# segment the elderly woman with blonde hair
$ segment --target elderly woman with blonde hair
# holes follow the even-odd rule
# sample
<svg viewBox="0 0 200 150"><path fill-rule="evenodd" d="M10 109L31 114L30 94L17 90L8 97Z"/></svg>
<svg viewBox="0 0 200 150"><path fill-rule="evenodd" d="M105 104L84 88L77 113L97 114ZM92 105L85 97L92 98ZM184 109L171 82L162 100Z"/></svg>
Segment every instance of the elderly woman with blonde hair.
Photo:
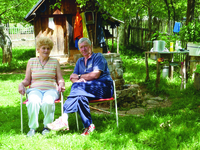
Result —
<svg viewBox="0 0 200 150"><path fill-rule="evenodd" d="M59 98L60 92L66 91L65 90L65 83L61 73L61 71L59 63L57 59L49 57L50 53L53 48L54 45L51 39L47 37L41 37L36 40L36 47L37 51L39 54L39 56L34 58L30 58L27 64L25 79L19 84L18 90L20 94L25 95L25 91L28 95L28 101L26 105L28 111L29 121L28 123L30 130L27 135L27 136L31 136L35 135L35 131L39 126L38 120L39 110L41 109L44 115L44 119L43 121L44 127L42 133L44 135L48 133L49 133L49 129L47 128L47 124L52 123L54 119L55 105L54 101ZM26 91L25 87L29 86L28 90Z"/></svg>

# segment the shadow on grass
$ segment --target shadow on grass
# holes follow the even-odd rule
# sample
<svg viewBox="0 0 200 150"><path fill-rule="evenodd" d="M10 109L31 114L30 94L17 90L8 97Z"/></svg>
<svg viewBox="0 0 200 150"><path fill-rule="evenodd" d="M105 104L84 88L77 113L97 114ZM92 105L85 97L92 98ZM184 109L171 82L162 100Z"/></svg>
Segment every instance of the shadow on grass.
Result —
<svg viewBox="0 0 200 150"><path fill-rule="evenodd" d="M32 57L35 57L36 55L36 50L32 48L31 49L29 48L25 49L24 50L20 52L18 49L17 53L19 54L15 55L15 59L23 61L27 60ZM15 53L15 51L12 52Z"/></svg>
<svg viewBox="0 0 200 150"><path fill-rule="evenodd" d="M106 124L102 123L102 124L96 127L99 128L96 135L94 133L90 140L100 140L106 144L104 148L112 146L112 148L116 148L123 144L125 149L129 147L130 143L136 143L141 146L146 148L165 149L179 148L179 146L183 144L192 142L194 137L198 138L200 121L200 115L198 112L188 111L178 112L180 113L175 112L171 114L168 114L167 110L163 109L159 109L157 112L153 111L148 116L148 114L143 117L137 117L133 116L127 117L120 117L120 121L119 128L114 127L115 125L113 122L114 120L110 118L112 123L110 125L107 121ZM102 117L98 117L99 120L103 121ZM160 126L164 123L163 127ZM188 112L191 114L188 116ZM102 133L104 136L106 137L102 137ZM190 135L192 131L192 136ZM109 130L108 128L109 125Z"/></svg>
<svg viewBox="0 0 200 150"><path fill-rule="evenodd" d="M194 102L199 95L192 97L188 103L182 104L180 100L175 101L172 107L168 108L157 108L149 112L145 115L140 117L136 116L119 117L119 127L116 127L115 115L96 114L92 113L92 118L96 128L95 132L89 136L90 140L101 141L101 143L104 143L102 149L106 149L106 147L111 149L115 149L123 144L123 147L128 149L130 145L135 145L136 143L137 147L157 149L175 149L179 148L186 143L191 143L194 138L198 139L200 123L200 111L197 105L200 102ZM0 129L1 133L10 134L10 131L13 130L15 134L21 134L20 129L20 105L18 101L15 104L16 107L8 105L1 108L0 114L1 118ZM46 137L48 138L52 138L56 136L60 136L70 134L79 134L83 133L81 120L79 116L79 126L80 130L77 131L75 118L75 114L73 112L69 117L69 123L70 131L62 131L56 132L53 137ZM28 124L28 117L27 110L25 105L23 105L24 135L29 131ZM38 129L37 128L37 133L41 133L43 128L43 115L41 111L40 112L39 119L40 125ZM61 113L60 111L61 109L59 104L56 104L55 120L59 117ZM164 126L160 127L163 122Z"/></svg>
<svg viewBox="0 0 200 150"><path fill-rule="evenodd" d="M0 121L1 119L0 126L0 131L2 131L2 133L7 133L9 134L11 130L15 130L13 131L17 134L21 134L21 116L20 101L19 101L17 102L16 103L16 107L13 107L9 105L5 106L1 106L0 109L1 109L0 114ZM23 133L25 134L30 130L28 126L28 114L27 109L25 104L22 105L23 119ZM44 116L41 110L40 109L39 116L39 127L36 132L41 133L43 129L43 120ZM61 106L59 102L56 106L54 118L56 119L60 117L61 115ZM69 132L73 132L75 129L76 131L76 126L72 124L72 125L69 126L73 129ZM75 118L73 116L72 118L70 118L69 122L74 118L74 122L75 122ZM25 98L23 98L23 101L25 101ZM72 127L73 126L75 127Z"/></svg>
<svg viewBox="0 0 200 150"><path fill-rule="evenodd" d="M25 73L1 73L0 76L0 81L4 81L8 80L13 81L19 80L23 80L25 76Z"/></svg>

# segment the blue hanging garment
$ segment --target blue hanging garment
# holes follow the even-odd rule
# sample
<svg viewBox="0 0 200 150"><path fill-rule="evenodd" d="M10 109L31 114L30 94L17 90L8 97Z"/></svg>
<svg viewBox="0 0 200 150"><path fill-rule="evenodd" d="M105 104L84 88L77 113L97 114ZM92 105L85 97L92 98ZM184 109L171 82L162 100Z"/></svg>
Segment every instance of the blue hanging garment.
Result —
<svg viewBox="0 0 200 150"><path fill-rule="evenodd" d="M78 43L79 39L77 38L76 37L75 43L75 47L78 48L79 51Z"/></svg>
<svg viewBox="0 0 200 150"><path fill-rule="evenodd" d="M173 31L175 33L179 33L181 25L181 23L179 22L175 22L174 28Z"/></svg>

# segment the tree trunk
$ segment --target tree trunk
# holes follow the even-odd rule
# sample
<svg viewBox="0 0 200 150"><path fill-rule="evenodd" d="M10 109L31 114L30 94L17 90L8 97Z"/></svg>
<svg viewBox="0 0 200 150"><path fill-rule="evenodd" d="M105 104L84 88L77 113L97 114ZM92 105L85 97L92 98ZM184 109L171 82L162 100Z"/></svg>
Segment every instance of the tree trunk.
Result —
<svg viewBox="0 0 200 150"><path fill-rule="evenodd" d="M170 33L170 27L169 29L170 23L170 14L171 14L168 2L167 0L164 0L166 4L168 12L168 31L166 32Z"/></svg>
<svg viewBox="0 0 200 150"><path fill-rule="evenodd" d="M139 40L139 38L140 36L138 27L140 27L139 24L139 10L137 10L136 17L136 28L137 26L136 33L136 40L135 42L138 46Z"/></svg>
<svg viewBox="0 0 200 150"><path fill-rule="evenodd" d="M171 5L173 12L173 27L174 27L176 19L176 15L175 8L173 4L173 1L171 0Z"/></svg>
<svg viewBox="0 0 200 150"><path fill-rule="evenodd" d="M126 46L127 45L126 42L127 44L126 39L127 34L126 33L127 28L126 25L127 27L126 23L127 23L125 16L125 7L124 10L124 36L123 45Z"/></svg>
<svg viewBox="0 0 200 150"><path fill-rule="evenodd" d="M128 39L127 43L129 46L130 34L130 24L129 22L128 29L128 34L127 32L128 36L127 34L127 41Z"/></svg>
<svg viewBox="0 0 200 150"><path fill-rule="evenodd" d="M195 4L195 0L188 0L187 3L187 13L186 18L187 16L186 21L186 25L188 25L188 23L192 21L194 18L194 14Z"/></svg>
<svg viewBox="0 0 200 150"><path fill-rule="evenodd" d="M3 25L0 25L0 47L2 48L3 56L2 63L8 63L10 64L12 60L12 44L11 39L7 32L6 33L5 29Z"/></svg>
<svg viewBox="0 0 200 150"><path fill-rule="evenodd" d="M150 5L151 7L151 0L149 0L148 4L149 2L148 7L149 21L148 19L149 23L148 21L149 27L149 34L148 41L152 40L151 39L152 23L152 19L151 10Z"/></svg>

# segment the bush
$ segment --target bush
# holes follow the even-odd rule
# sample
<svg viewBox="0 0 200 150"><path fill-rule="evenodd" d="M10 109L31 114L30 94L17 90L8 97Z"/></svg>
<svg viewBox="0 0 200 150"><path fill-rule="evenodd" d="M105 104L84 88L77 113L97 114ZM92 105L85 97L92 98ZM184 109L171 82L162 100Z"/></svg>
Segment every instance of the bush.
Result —
<svg viewBox="0 0 200 150"><path fill-rule="evenodd" d="M197 21L193 21L195 22L189 22L187 26L183 26L180 31L180 37L181 41L186 42L200 42L200 23Z"/></svg>
<svg viewBox="0 0 200 150"><path fill-rule="evenodd" d="M12 49L12 55L13 57L11 62L9 65L8 63L0 64L0 72L9 72L17 70L25 70L26 68L27 63L28 61L31 57L35 57L35 48L29 48L23 47L25 48L21 47L23 48L16 48ZM0 60L2 63L2 53L0 53Z"/></svg>

